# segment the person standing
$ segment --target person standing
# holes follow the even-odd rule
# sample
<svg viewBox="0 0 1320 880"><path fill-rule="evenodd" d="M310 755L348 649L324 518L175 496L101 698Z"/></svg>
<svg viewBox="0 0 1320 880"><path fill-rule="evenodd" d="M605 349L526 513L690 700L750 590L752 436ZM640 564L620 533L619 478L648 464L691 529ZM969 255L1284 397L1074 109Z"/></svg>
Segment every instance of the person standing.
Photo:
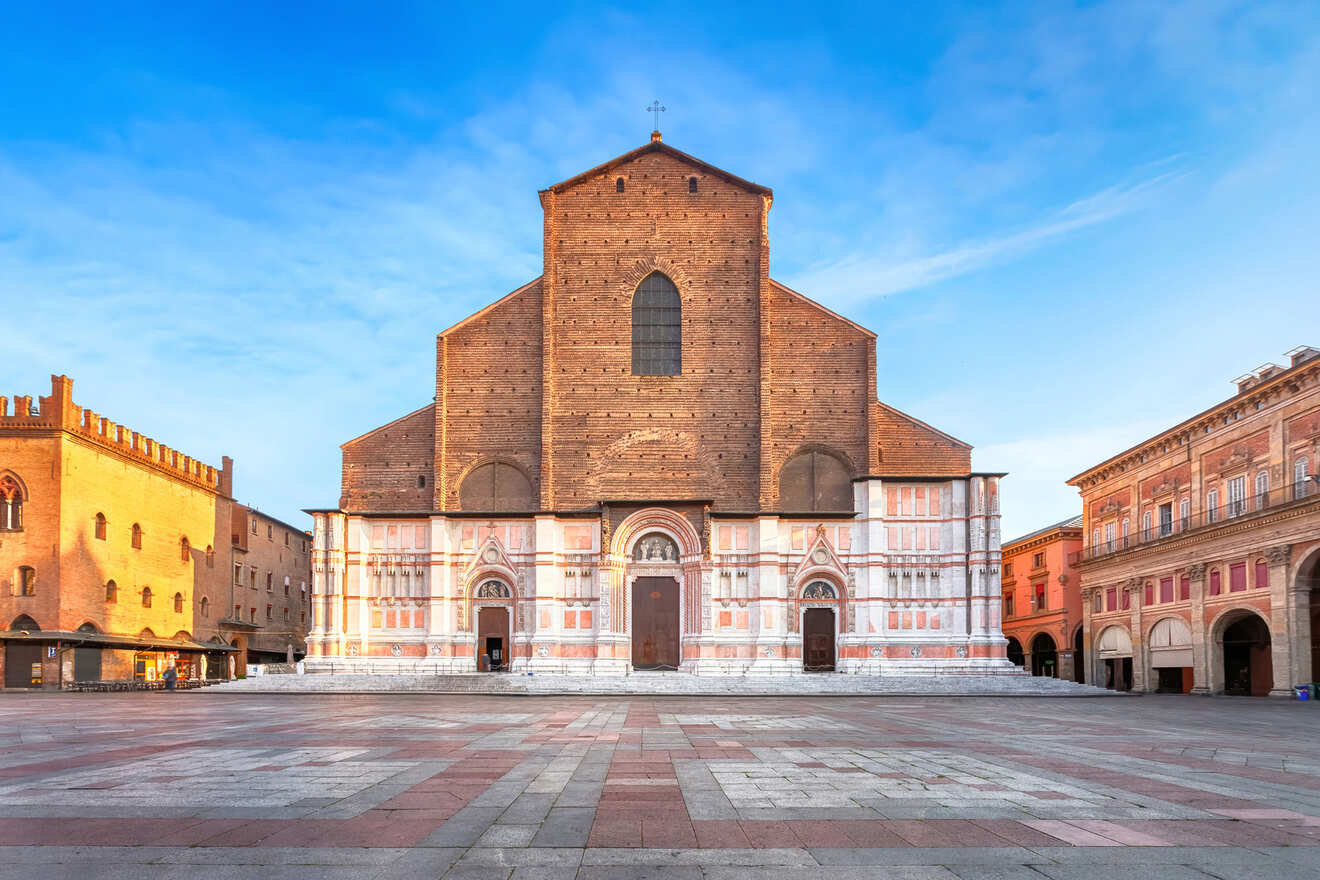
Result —
<svg viewBox="0 0 1320 880"><path fill-rule="evenodd" d="M178 676L177 669L173 666L169 666L164 673L164 678L167 691L172 692L175 690L175 686Z"/></svg>

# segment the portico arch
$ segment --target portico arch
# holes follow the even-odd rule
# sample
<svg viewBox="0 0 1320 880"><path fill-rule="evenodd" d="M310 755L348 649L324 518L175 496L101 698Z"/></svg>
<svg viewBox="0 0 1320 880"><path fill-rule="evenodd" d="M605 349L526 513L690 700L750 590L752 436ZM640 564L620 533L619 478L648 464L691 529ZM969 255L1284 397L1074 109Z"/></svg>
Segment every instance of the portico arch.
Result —
<svg viewBox="0 0 1320 880"><path fill-rule="evenodd" d="M1057 646L1052 635L1043 631L1036 634L1030 641L1032 674L1039 677L1057 677Z"/></svg>
<svg viewBox="0 0 1320 880"><path fill-rule="evenodd" d="M1217 616L1210 626L1210 663L1212 692L1234 695L1267 696L1274 685L1270 630L1268 622L1255 607L1240 604L1226 609Z"/></svg>
<svg viewBox="0 0 1320 880"><path fill-rule="evenodd" d="M1154 683L1158 692L1175 693L1189 693L1192 686L1193 652L1191 628L1182 617L1174 615L1161 618L1150 627L1144 640L1149 672L1146 681Z"/></svg>
<svg viewBox="0 0 1320 880"><path fill-rule="evenodd" d="M1095 642L1095 651L1097 676L1095 684L1117 690L1130 690L1132 686L1133 647L1131 637L1126 628L1115 623L1102 630Z"/></svg>
<svg viewBox="0 0 1320 880"><path fill-rule="evenodd" d="M1292 586L1293 598L1297 605L1293 620L1293 649L1297 654L1297 671L1301 682L1320 680L1320 546L1316 546L1298 562Z"/></svg>

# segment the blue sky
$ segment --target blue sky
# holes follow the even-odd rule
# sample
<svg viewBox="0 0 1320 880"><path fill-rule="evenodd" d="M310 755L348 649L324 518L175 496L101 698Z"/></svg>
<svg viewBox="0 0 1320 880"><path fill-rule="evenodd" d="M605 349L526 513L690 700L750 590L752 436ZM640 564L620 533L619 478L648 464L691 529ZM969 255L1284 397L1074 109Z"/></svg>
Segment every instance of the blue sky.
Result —
<svg viewBox="0 0 1320 880"><path fill-rule="evenodd" d="M47 393L49 373L74 376L76 401L208 462L234 456L238 497L294 524L307 522L298 509L337 502L340 443L431 401L435 333L540 273L539 189L643 143L652 127L643 106L659 96L666 142L773 189L771 274L878 332L879 398L974 444L976 468L1011 472L1002 497L1006 539L1080 510L1066 477L1232 393L1231 379L1299 344L1318 344L1320 6L1310 2L1194 3L861 4L847 7L687 4L538 4L139 4L9 8L0 35L0 308L8 333L0 360L1 393Z"/></svg>

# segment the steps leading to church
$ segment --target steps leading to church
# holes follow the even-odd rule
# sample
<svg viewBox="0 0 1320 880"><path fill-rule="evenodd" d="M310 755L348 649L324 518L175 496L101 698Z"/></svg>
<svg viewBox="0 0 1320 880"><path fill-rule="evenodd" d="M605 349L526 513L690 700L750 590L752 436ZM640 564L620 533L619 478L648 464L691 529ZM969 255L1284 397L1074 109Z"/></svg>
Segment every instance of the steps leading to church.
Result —
<svg viewBox="0 0 1320 880"><path fill-rule="evenodd" d="M256 677L209 687L196 692L216 694L241 693L482 694L518 696L863 696L1028 696L1049 697L1126 696L1112 691L1055 679L1024 676L942 675L865 676L820 674L787 676L742 676L735 678L705 677L675 672L656 672L619 676L542 676L514 674L328 674Z"/></svg>

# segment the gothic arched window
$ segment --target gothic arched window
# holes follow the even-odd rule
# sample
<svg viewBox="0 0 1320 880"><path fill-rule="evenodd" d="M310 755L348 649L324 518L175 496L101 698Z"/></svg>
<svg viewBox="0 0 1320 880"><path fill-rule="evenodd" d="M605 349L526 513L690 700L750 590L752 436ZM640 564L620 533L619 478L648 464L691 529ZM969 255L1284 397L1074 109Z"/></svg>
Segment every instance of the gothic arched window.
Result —
<svg viewBox="0 0 1320 880"><path fill-rule="evenodd" d="M149 587L144 587L141 594L141 599L142 607L148 608L152 607L152 592Z"/></svg>
<svg viewBox="0 0 1320 880"><path fill-rule="evenodd" d="M22 531L22 505L25 500L21 486L13 477L6 475L0 478L0 531Z"/></svg>
<svg viewBox="0 0 1320 880"><path fill-rule="evenodd" d="M632 373L636 375L678 375L681 371L681 300L677 289L673 282L662 273L654 272L642 280L634 295L632 309Z"/></svg>

